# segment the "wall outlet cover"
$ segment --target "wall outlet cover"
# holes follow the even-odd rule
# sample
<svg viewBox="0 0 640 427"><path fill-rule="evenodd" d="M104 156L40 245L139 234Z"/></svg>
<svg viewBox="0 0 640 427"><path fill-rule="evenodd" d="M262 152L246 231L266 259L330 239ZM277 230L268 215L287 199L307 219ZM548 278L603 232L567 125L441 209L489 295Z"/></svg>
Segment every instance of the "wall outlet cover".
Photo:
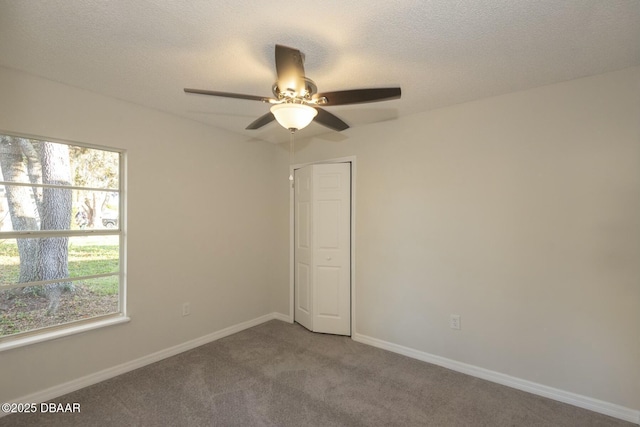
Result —
<svg viewBox="0 0 640 427"><path fill-rule="evenodd" d="M450 328L453 329L460 330L461 328L461 319L460 315L452 314L450 318Z"/></svg>

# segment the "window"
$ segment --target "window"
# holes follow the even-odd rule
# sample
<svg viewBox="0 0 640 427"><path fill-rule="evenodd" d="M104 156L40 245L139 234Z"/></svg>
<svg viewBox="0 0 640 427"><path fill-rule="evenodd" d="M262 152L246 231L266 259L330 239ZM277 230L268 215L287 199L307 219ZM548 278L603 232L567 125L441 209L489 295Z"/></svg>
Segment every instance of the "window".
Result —
<svg viewBox="0 0 640 427"><path fill-rule="evenodd" d="M0 134L0 348L24 338L39 340L38 336L56 336L124 320L123 228L123 155L120 151Z"/></svg>

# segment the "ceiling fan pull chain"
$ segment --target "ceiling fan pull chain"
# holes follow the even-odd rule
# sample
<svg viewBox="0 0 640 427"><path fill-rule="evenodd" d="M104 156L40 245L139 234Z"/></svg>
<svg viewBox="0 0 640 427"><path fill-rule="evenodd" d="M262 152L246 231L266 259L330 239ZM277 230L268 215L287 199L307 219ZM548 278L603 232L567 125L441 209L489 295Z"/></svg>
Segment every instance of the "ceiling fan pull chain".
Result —
<svg viewBox="0 0 640 427"><path fill-rule="evenodd" d="M291 128L290 133L290 145L289 149L290 153L290 163L291 167L293 166L294 162L294 134L295 130ZM293 169L289 177L289 181L293 182Z"/></svg>

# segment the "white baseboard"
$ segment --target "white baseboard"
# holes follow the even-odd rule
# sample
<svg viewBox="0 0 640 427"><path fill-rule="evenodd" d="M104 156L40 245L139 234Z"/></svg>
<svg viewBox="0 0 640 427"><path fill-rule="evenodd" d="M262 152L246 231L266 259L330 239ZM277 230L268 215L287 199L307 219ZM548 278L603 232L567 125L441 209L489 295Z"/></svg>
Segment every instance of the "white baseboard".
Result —
<svg viewBox="0 0 640 427"><path fill-rule="evenodd" d="M271 313L266 315L228 327L218 331L148 355L89 375L12 400L10 403L26 402L39 404L56 398L66 394L145 366L200 346L217 340L274 319L281 320L289 322L289 317L280 313ZM8 414L0 411L0 418Z"/></svg>
<svg viewBox="0 0 640 427"><path fill-rule="evenodd" d="M493 371L413 349L364 335L356 333L351 337L355 341L390 351L476 377L558 401L613 417L634 423L640 424L640 410L635 410L611 403L569 392Z"/></svg>
<svg viewBox="0 0 640 427"><path fill-rule="evenodd" d="M289 323L293 323L293 319L291 316L276 312L275 312L273 313L272 314L274 319L280 320Z"/></svg>

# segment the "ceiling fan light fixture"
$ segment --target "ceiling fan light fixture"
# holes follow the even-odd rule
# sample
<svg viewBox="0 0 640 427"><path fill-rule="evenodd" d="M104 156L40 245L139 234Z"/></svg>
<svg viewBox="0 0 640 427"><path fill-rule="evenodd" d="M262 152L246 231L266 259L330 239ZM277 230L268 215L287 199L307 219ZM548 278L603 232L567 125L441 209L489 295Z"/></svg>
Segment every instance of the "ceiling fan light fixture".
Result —
<svg viewBox="0 0 640 427"><path fill-rule="evenodd" d="M286 129L300 130L309 125L313 119L317 114L317 110L314 108L304 104L284 103L273 105L270 109L271 112L275 117L278 123Z"/></svg>

